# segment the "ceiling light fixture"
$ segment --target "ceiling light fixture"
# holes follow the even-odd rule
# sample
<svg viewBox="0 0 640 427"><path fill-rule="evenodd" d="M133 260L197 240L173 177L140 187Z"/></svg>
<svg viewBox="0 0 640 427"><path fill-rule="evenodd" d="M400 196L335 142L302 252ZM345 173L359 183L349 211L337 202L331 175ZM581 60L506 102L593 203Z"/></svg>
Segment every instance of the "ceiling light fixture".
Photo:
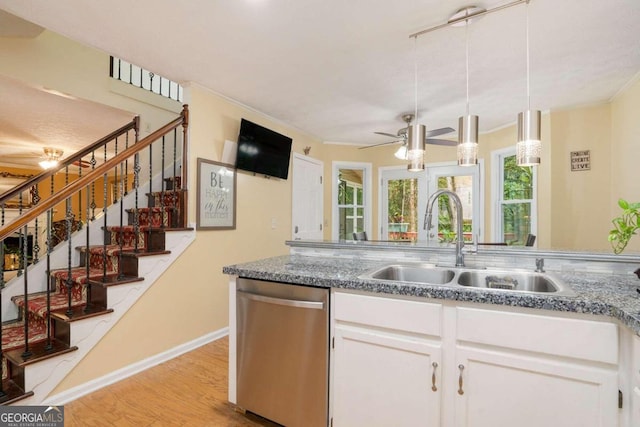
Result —
<svg viewBox="0 0 640 427"><path fill-rule="evenodd" d="M530 63L529 40L529 0L526 0L526 63L527 73L526 77L527 83L527 110L518 114L517 119L517 130L516 161L518 166L536 166L540 164L541 146L541 112L538 110L531 110L530 105Z"/></svg>
<svg viewBox="0 0 640 427"><path fill-rule="evenodd" d="M39 166L45 170L50 169L58 165L60 159L63 154L63 151L58 149L46 147L45 146L44 151L45 159L39 162Z"/></svg>
<svg viewBox="0 0 640 427"><path fill-rule="evenodd" d="M407 133L407 159L409 160L408 171L415 172L423 171L425 169L424 162L425 146L426 130L424 125L417 124L418 116L418 75L417 42L417 36L414 40L414 80L415 94L414 92L415 109L414 116L416 123L408 126Z"/></svg>
<svg viewBox="0 0 640 427"><path fill-rule="evenodd" d="M406 144L407 143L403 143L394 154L395 157L401 160L408 160L408 152Z"/></svg>
<svg viewBox="0 0 640 427"><path fill-rule="evenodd" d="M464 22L465 28L466 62L466 115L459 118L458 129L457 162L461 166L474 166L477 164L478 144L478 125L479 119L477 115L470 115L469 110L469 50L468 27L471 22L469 18L472 14L470 13L473 7L467 7L457 12L452 19L459 14L463 12L467 18Z"/></svg>

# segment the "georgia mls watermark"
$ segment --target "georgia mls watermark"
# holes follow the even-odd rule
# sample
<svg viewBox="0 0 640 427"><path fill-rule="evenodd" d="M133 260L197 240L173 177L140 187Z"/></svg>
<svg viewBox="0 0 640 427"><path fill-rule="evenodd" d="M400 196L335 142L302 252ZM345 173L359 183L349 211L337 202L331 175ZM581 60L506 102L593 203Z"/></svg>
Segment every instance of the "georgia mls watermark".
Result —
<svg viewBox="0 0 640 427"><path fill-rule="evenodd" d="M0 427L64 427L64 406L0 406Z"/></svg>

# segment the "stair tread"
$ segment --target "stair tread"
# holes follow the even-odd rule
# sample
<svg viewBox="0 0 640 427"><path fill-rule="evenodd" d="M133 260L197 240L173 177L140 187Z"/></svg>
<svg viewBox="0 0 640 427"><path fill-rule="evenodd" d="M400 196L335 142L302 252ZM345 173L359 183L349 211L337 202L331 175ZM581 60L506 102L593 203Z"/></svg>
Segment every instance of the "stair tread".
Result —
<svg viewBox="0 0 640 427"><path fill-rule="evenodd" d="M88 311L85 310L85 305L80 306L72 308L72 314L70 315L65 311L60 311L52 312L51 316L52 318L66 322L71 322L89 318L111 313L115 310L111 309L103 309L98 307L92 308Z"/></svg>
<svg viewBox="0 0 640 427"><path fill-rule="evenodd" d="M131 276L124 276L120 277L117 275L110 275L112 276L107 276L107 280L103 280L103 278L93 279L89 279L88 283L92 284L106 287L115 285L126 284L145 280L143 277Z"/></svg>
<svg viewBox="0 0 640 427"><path fill-rule="evenodd" d="M51 339L52 349L46 349L46 340L29 346L29 349L32 354L24 359L23 357L24 347L19 348L9 351L5 351L4 354L8 361L17 366L24 366L59 355L68 353L79 349L75 346L68 346L61 341L54 338Z"/></svg>
<svg viewBox="0 0 640 427"><path fill-rule="evenodd" d="M45 319L47 312L47 292L42 292L38 293L30 294L27 303L27 309L30 314ZM50 310L52 311L66 309L69 303L68 296L56 292L52 292L50 298ZM24 307L24 295L12 296L12 301L19 307ZM85 304L84 303L84 299L77 299L72 296L71 301L71 306L73 307Z"/></svg>
<svg viewBox="0 0 640 427"><path fill-rule="evenodd" d="M24 345L24 321L20 320L8 323L2 325L2 347L3 351L6 351L18 348ZM30 342L36 343L46 339L46 327L44 323L37 323L32 326L30 324Z"/></svg>
<svg viewBox="0 0 640 427"><path fill-rule="evenodd" d="M33 391L26 392L13 381L11 380L2 380L4 395L0 397L0 405L8 405L31 396L34 394Z"/></svg>

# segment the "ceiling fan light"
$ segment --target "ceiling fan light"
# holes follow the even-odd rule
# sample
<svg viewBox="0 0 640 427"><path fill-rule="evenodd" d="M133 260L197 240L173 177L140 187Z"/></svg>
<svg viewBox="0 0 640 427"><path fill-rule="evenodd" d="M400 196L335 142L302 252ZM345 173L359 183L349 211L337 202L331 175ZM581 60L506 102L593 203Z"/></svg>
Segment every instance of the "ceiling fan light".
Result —
<svg viewBox="0 0 640 427"><path fill-rule="evenodd" d="M516 147L516 161L518 166L536 166L540 164L541 148L541 112L538 110L527 110L518 114L517 128L518 130L518 139Z"/></svg>
<svg viewBox="0 0 640 427"><path fill-rule="evenodd" d="M401 160L408 160L408 151L406 145L402 145L402 146L398 148L398 149L394 154L395 157Z"/></svg>
<svg viewBox="0 0 640 427"><path fill-rule="evenodd" d="M58 160L48 159L45 160L39 162L39 164L40 167L45 170L50 169L58 165Z"/></svg>
<svg viewBox="0 0 640 427"><path fill-rule="evenodd" d="M478 150L478 127L479 119L477 115L468 115L459 118L459 129L457 151L458 166L474 166L477 164Z"/></svg>

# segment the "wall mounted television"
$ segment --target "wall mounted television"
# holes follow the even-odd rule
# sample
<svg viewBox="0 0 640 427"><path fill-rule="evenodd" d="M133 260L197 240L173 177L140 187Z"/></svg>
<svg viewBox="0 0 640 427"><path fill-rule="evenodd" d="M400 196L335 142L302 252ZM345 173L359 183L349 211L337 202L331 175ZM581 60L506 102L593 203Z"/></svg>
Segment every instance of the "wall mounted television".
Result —
<svg viewBox="0 0 640 427"><path fill-rule="evenodd" d="M236 161L236 168L241 170L283 179L287 179L288 176L292 139L286 136L242 118L238 139Z"/></svg>

